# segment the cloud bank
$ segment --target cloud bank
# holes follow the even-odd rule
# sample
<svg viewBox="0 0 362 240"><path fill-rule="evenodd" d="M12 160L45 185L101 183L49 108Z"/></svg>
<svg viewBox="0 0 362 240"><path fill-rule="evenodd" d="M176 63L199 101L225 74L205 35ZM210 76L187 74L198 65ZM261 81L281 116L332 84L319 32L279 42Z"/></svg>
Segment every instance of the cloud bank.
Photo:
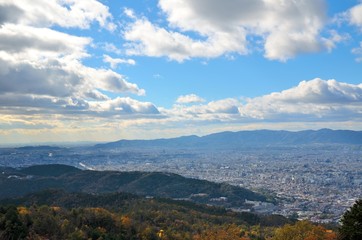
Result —
<svg viewBox="0 0 362 240"><path fill-rule="evenodd" d="M275 92L263 96L242 100L229 98L216 101L212 101L204 104L190 105L176 105L171 109L163 110L165 114L171 116L171 118L198 121L202 121L239 122L239 123L256 121L275 122L304 121L311 121L320 122L336 120L342 121L348 121L352 119L360 119L362 112L362 84L357 85L344 83L333 80L324 80L318 78L308 81L302 81L298 86L279 92Z"/></svg>
<svg viewBox="0 0 362 240"><path fill-rule="evenodd" d="M92 44L92 38L76 36L52 29L53 26L86 29L95 24L102 28L112 32L115 28L108 7L95 0L83 1L66 0L48 1L43 0L25 1L8 1L0 0L0 109L2 113L19 115L24 114L86 114L90 115L127 117L123 115L145 115L158 113L156 108L148 103L132 100L128 97L111 99L106 93L123 94L128 93L142 96L146 92L135 84L128 82L125 76L108 69L88 67L81 62L91 56L86 49ZM134 60L114 59L105 55L105 61L116 67L119 63L135 64Z"/></svg>
<svg viewBox="0 0 362 240"><path fill-rule="evenodd" d="M25 134L33 134L41 129L45 131L74 133L79 131L88 136L88 132L99 131L102 136L107 133L109 137L120 138L119 134L123 132L122 136L147 138L169 137L195 133L204 134L216 131L265 128L288 129L296 125L296 129L305 128L320 128L324 127L339 128L360 129L360 120L362 116L362 84L351 84L317 78L307 81L301 81L298 85L288 89L253 98L229 98L206 102L203 98L193 94L180 96L171 108L157 107L150 102L142 102L126 97L94 101L83 101L73 98L64 98L56 100L50 96L36 97L26 94L21 96L8 94L0 96L0 110L3 114L0 118L3 128L2 133L11 135L15 131L19 131ZM44 117L53 120L47 122ZM99 141L99 137L92 136ZM81 125L74 125L75 122ZM67 130L58 130L63 128Z"/></svg>

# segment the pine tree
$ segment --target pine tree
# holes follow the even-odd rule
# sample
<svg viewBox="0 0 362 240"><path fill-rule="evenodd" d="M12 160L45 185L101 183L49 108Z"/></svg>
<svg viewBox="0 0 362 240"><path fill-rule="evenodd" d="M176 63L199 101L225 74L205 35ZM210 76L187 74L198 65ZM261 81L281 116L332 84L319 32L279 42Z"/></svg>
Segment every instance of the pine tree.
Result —
<svg viewBox="0 0 362 240"><path fill-rule="evenodd" d="M346 211L341 220L342 225L339 230L340 238L342 240L361 240L362 238L362 199L360 199L348 210Z"/></svg>

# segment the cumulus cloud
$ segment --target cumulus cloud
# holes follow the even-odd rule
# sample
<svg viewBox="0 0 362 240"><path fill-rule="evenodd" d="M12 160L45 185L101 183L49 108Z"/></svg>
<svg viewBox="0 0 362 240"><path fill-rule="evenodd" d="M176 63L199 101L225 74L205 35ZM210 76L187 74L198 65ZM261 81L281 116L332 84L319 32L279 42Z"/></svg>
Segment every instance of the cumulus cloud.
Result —
<svg viewBox="0 0 362 240"><path fill-rule="evenodd" d="M92 22L96 21L100 26L113 31L117 26L112 21L112 16L109 12L108 7L95 0L80 1L74 0L57 0L53 1L41 0L24 1L20 0L0 0L0 13L6 11L5 17L7 22L43 27L47 27L55 25L63 27L70 27L89 28Z"/></svg>
<svg viewBox="0 0 362 240"><path fill-rule="evenodd" d="M205 57L209 58L216 57L229 52L237 52L241 54L247 53L244 45L239 43L244 36L241 29L240 32L240 38L238 38L234 35L226 33L218 33L212 38L205 41L195 40L178 32L173 31L169 31L163 28L154 25L145 18L134 21L124 33L124 37L129 43L125 45L127 54L132 55L145 55L155 57L159 57L166 56L171 59L181 62L192 57Z"/></svg>
<svg viewBox="0 0 362 240"><path fill-rule="evenodd" d="M130 18L136 18L135 15L134 11L132 9L126 8L125 7L124 11L123 11L126 16Z"/></svg>
<svg viewBox="0 0 362 240"><path fill-rule="evenodd" d="M241 107L241 103L235 99L227 98L229 99L225 99L209 102L204 104L192 105L186 105L178 104L174 105L172 109L161 109L161 113L169 117L168 120L172 122L173 121L209 121L216 121L220 122L225 121L231 121L240 118L240 114L239 109Z"/></svg>
<svg viewBox="0 0 362 240"><path fill-rule="evenodd" d="M293 88L283 91L279 93L274 93L268 96L272 97L273 101L277 101L293 103L298 102L317 104L342 104L356 102L360 102L362 99L362 84L358 85L350 84L346 83L342 83L335 80L324 80L317 78L309 81L303 81L297 86Z"/></svg>
<svg viewBox="0 0 362 240"><path fill-rule="evenodd" d="M94 101L89 103L90 106L89 111L96 112L107 115L117 115L124 116L141 114L144 115L146 114L151 115L157 115L160 113L156 107L152 103L148 102L142 102L129 98L120 98L120 97L106 101L100 101L96 102Z"/></svg>
<svg viewBox="0 0 362 240"><path fill-rule="evenodd" d="M184 95L180 96L177 98L176 103L185 104L194 103L198 103L205 102L205 99L202 98L194 94L190 94L188 95Z"/></svg>
<svg viewBox="0 0 362 240"><path fill-rule="evenodd" d="M362 3L360 3L352 8L347 12L350 23L357 26L362 27Z"/></svg>
<svg viewBox="0 0 362 240"><path fill-rule="evenodd" d="M362 107L360 107L362 102L362 84L357 85L344 83L339 82L335 80L324 80L318 78L308 81L303 81L297 86L290 89L251 99L241 109L241 115L247 117L258 119L275 119L282 120L283 118L292 119L297 119L303 116L303 118L309 117L316 120L322 118L329 119L329 117L344 119L346 120L360 116L362 112Z"/></svg>
<svg viewBox="0 0 362 240"><path fill-rule="evenodd" d="M28 104L33 104L33 108L44 108L49 109L53 107L55 111L60 106L65 108L70 107L87 106L87 102L93 100L108 100L109 98L97 89L118 93L129 92L141 95L144 95L144 90L138 88L137 85L125 81L123 76L110 70L96 69L87 67L77 62L67 65L67 62L51 60L45 62L40 66L38 62L34 65L26 62L19 62L11 63L0 58L1 67L0 72L0 92L3 98L7 98L2 100L0 105L5 106L32 107ZM19 111L24 111L20 108Z"/></svg>
<svg viewBox="0 0 362 240"><path fill-rule="evenodd" d="M12 1L0 0L0 129L1 135L5 137L3 141L26 141L33 142L35 135L46 141L62 141L60 137L65 136L64 141L68 141L70 137L83 136L90 137L89 132L95 132L94 136L103 134L107 130L109 134L117 135L114 130L110 131L100 125L101 119L106 122L135 119L159 118L164 117L152 103L135 100L129 97L121 97L121 95L130 94L144 95L145 91L133 83L128 82L125 76L109 69L95 68L84 65L83 60L91 56L86 48L96 46L91 38L74 36L63 32L62 28L99 28L111 31L115 30L116 25L112 23L112 16L106 6L95 0L80 1L70 0L62 0L48 1L44 0L24 1L18 0ZM110 43L98 44L101 49L117 54L122 54L121 50ZM107 58L114 65L121 63L120 59ZM135 64L133 60L126 59L124 63ZM81 138L76 140L85 140Z"/></svg>
<svg viewBox="0 0 362 240"><path fill-rule="evenodd" d="M0 27L3 23L8 22L16 22L17 19L24 13L23 10L18 7L14 5L8 4L4 2L0 2Z"/></svg>
<svg viewBox="0 0 362 240"><path fill-rule="evenodd" d="M114 71L107 69L89 67L83 64L82 60L90 55L86 48L92 44L92 38L74 36L49 27L53 25L64 27L88 28L92 22L98 22L101 27L109 28L111 16L107 7L95 0L85 1L62 0L56 1L44 1L38 0L29 2L19 1L8 1L0 0L0 13L7 11L11 13L1 14L0 23L0 110L1 114L29 114L33 116L37 114L77 114L97 116L112 115L117 116L131 114L136 115L158 114L157 108L149 103L144 103L128 98L120 98L112 99L104 93L109 92L116 94L130 93L144 96L145 91L133 83L128 82L126 77ZM113 65L121 63L121 59L113 59L107 56L107 60ZM105 113L107 109L98 106L115 106L119 104L119 109L109 107L109 113ZM123 63L134 64L133 60L129 59Z"/></svg>
<svg viewBox="0 0 362 240"><path fill-rule="evenodd" d="M0 30L0 46L2 47L0 51L0 61L2 62L0 70L0 80L1 92L8 91L16 91L20 93L46 94L53 95L66 96L77 91L85 93L98 88L114 92L130 92L142 95L145 91L140 89L134 84L128 83L122 75L112 71L87 67L80 63L79 59L88 55L84 49L91 39L76 37L49 29L39 29L31 27L18 26L14 25L5 25Z"/></svg>
<svg viewBox="0 0 362 240"><path fill-rule="evenodd" d="M166 16L168 23L167 27L158 26L143 18L137 18L132 14L133 21L125 31L124 38L129 41L127 53L131 55L144 55L157 57L164 56L177 61L183 61L193 57L213 58L230 53L246 54L251 51L250 45L258 43L248 41L247 36L257 36L261 38L264 49L265 58L276 60L285 61L301 53L316 52L328 47L320 34L326 21L326 5L324 0L310 1L297 0L291 1L279 0L275 1L267 0L229 0L221 2L217 0L202 0L198 1L188 0L183 1L173 0L159 0L159 6ZM189 32L195 33L200 37L190 36Z"/></svg>
<svg viewBox="0 0 362 240"><path fill-rule="evenodd" d="M103 62L108 63L110 64L111 68L115 69L117 68L119 64L123 64L134 65L136 64L135 60L131 59L115 58L113 58L108 55L103 55Z"/></svg>
<svg viewBox="0 0 362 240"><path fill-rule="evenodd" d="M294 122L298 121L305 122L315 122L342 121L348 121L362 118L362 84L357 85L340 82L333 80L324 80L317 78L312 80L299 82L299 85L283 91L244 100L231 98L208 102L209 103L191 105L177 104L170 109L162 109L161 112L169 117L166 121L179 121L212 122L249 123L254 121L261 122Z"/></svg>
<svg viewBox="0 0 362 240"><path fill-rule="evenodd" d="M0 29L0 51L3 56L7 54L13 58L29 60L34 59L40 59L46 57L52 58L66 56L70 56L74 59L81 58L89 55L85 51L85 46L91 43L91 38L77 37L47 28L40 28L29 26L5 23ZM41 57L38 57L40 53Z"/></svg>

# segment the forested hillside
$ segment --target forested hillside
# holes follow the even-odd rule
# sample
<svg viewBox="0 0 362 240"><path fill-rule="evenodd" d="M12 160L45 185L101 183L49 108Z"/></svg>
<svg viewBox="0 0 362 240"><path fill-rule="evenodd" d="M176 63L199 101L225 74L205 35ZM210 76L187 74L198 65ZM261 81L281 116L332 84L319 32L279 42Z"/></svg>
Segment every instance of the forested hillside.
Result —
<svg viewBox="0 0 362 240"><path fill-rule="evenodd" d="M245 199L257 201L266 201L266 197L246 189L239 187L221 183L217 183L201 180L186 178L176 174L153 172L127 172L105 171L97 171L81 170L73 167L57 164L59 165L42 165L19 169L4 168L0 177L0 198L13 197L18 197L30 193L52 188L63 189L69 192L80 192L96 194L118 192L127 192L144 196L151 196L178 199L185 199L196 202L231 207L235 206L239 207L244 205ZM217 201L220 197L223 201Z"/></svg>
<svg viewBox="0 0 362 240"><path fill-rule="evenodd" d="M336 227L330 231L324 226L318 226L306 221L297 221L277 215L263 215L247 212L235 212L225 207L234 204L243 204L245 199L265 200L264 196L252 192L248 190L225 184L219 184L198 180L185 178L175 174L138 172L86 171L63 165L42 165L22 169L6 168L1 169L0 182L0 239L22 239L33 240L48 239L52 240L65 239L90 239L94 240L121 239L148 240L146 239L191 240L337 240ZM360 224L360 220L354 220L360 211L360 204L343 217L343 223L347 222L342 230L343 236L356 232L355 223ZM209 198L225 196L227 200L218 206L209 205Z"/></svg>
<svg viewBox="0 0 362 240"><path fill-rule="evenodd" d="M53 240L64 239L137 239L199 240L228 239L232 240L267 239L285 239L286 234L294 233L308 238L299 239L335 239L335 233L328 231L323 227L313 225L307 222L301 222L291 226L292 221L280 216L260 216L249 213L235 213L222 208L196 204L189 202L171 200L167 199L145 198L129 194L117 193L101 195L93 195L82 193L68 193L58 190L48 190L16 199L9 199L0 201L0 239L49 239Z"/></svg>

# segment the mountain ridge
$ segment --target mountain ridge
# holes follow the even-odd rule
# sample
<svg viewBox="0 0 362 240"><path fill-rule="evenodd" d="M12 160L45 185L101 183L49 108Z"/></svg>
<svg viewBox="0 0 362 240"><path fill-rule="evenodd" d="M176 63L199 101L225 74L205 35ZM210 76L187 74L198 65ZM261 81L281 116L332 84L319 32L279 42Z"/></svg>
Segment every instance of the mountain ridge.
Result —
<svg viewBox="0 0 362 240"><path fill-rule="evenodd" d="M267 130L262 130L241 131L235 132L228 131L210 134L201 137L194 135L171 138L167 139L163 138L150 140L121 140L107 143L97 144L94 147L99 149L104 148L187 148L211 148L215 149L226 148L255 147L282 146L298 145L317 144L352 144L357 145L362 144L362 131L321 129L319 130L306 130L294 132L282 130Z"/></svg>

